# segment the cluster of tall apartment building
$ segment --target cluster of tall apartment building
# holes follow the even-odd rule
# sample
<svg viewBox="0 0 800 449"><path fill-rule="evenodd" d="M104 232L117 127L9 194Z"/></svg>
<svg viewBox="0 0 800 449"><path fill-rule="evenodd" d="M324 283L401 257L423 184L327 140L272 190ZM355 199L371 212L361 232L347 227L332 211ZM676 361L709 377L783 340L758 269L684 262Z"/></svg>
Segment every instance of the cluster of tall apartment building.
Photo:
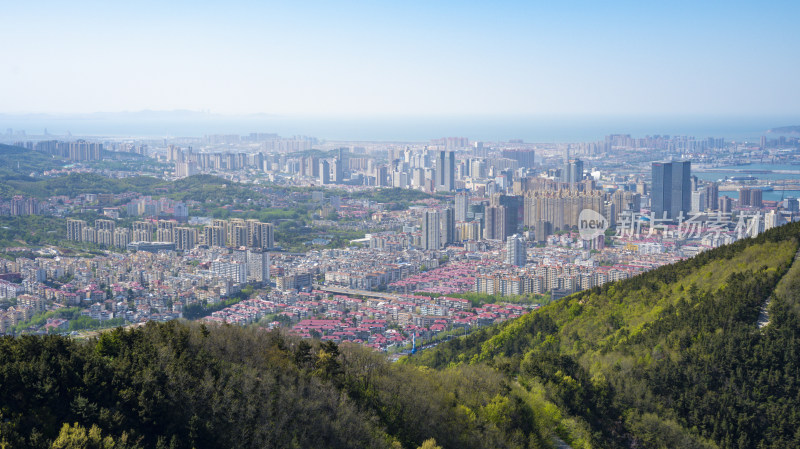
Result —
<svg viewBox="0 0 800 449"><path fill-rule="evenodd" d="M44 153L74 161L96 161L102 159L103 143L90 142L79 140L72 142L68 142L53 140L47 141L29 142L17 142L14 146L19 146L27 149Z"/></svg>
<svg viewBox="0 0 800 449"><path fill-rule="evenodd" d="M7 204L8 206L7 213L12 216L35 215L39 214L42 208L40 203L37 199L30 197L26 197L19 195L15 195ZM0 211L5 208L4 205L0 204Z"/></svg>
<svg viewBox="0 0 800 449"><path fill-rule="evenodd" d="M84 220L67 219L67 240L86 242L106 246L114 246L127 249L132 242L158 242L173 243L176 250L190 250L199 245L236 248L243 247L267 250L274 247L274 232L272 223L265 223L252 219L214 220L211 225L205 226L201 229L181 225L177 221L169 220L147 221L137 221L132 223L132 228L116 228L114 220L96 219L94 225L89 227Z"/></svg>
<svg viewBox="0 0 800 449"><path fill-rule="evenodd" d="M505 273L483 274L476 276L474 283L474 291L479 293L509 295L542 294L549 291L555 294L565 294L604 285L605 283L628 278L632 274L625 270L611 269L603 271L574 266L539 266L511 274Z"/></svg>

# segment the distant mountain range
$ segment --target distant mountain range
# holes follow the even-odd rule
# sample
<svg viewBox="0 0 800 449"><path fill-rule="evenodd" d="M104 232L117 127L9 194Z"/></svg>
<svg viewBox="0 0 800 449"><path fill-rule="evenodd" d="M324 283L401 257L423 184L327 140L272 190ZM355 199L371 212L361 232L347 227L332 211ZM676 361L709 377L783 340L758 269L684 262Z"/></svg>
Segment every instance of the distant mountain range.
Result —
<svg viewBox="0 0 800 449"><path fill-rule="evenodd" d="M196 120L227 118L258 118L273 117L277 115L273 114L262 113L248 114L222 114L205 111L183 110L142 110L140 111L100 112L84 113L30 113L18 114L0 113L0 119L60 119L81 120L85 119L94 120L118 120L122 119L129 120L179 120L183 119Z"/></svg>
<svg viewBox="0 0 800 449"><path fill-rule="evenodd" d="M781 134L785 134L800 135L800 124L795 126L786 126L769 129L766 133Z"/></svg>

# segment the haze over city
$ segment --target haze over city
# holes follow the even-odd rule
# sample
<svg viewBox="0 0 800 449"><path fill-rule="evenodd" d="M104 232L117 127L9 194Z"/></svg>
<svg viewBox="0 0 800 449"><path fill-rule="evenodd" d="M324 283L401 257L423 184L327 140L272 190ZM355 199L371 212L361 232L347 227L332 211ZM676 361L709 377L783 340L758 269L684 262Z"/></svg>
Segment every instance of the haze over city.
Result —
<svg viewBox="0 0 800 449"><path fill-rule="evenodd" d="M794 56L800 40L795 21L800 5L791 1L755 2L500 2L155 2L40 1L5 4L0 41L6 42L0 74L0 113L17 115L35 113L64 114L153 110L193 110L227 115L260 114L313 118L424 117L682 117L715 116L736 117L796 117L800 92L795 81L800 63Z"/></svg>

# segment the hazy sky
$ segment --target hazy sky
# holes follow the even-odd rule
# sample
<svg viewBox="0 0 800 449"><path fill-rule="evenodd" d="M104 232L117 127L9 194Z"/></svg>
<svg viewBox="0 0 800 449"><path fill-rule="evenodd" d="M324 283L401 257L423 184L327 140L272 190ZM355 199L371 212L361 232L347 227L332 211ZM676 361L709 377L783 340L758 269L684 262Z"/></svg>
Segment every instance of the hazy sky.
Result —
<svg viewBox="0 0 800 449"><path fill-rule="evenodd" d="M50 112L55 113L186 109L228 114L259 113L328 116L334 115L637 114L797 115L800 105L800 33L798 29L800 1L770 2L752 1L521 1L517 2L375 1L352 2L258 1L46 1L9 1L0 8L0 113Z"/></svg>

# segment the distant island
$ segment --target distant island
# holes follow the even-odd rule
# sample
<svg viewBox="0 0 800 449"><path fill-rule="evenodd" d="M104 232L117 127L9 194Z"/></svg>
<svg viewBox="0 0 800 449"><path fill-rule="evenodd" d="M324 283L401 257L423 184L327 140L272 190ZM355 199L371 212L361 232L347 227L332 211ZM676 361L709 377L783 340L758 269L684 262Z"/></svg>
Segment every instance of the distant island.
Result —
<svg viewBox="0 0 800 449"><path fill-rule="evenodd" d="M800 124L795 126L786 126L769 129L766 133L783 134L796 134L794 135L800 134Z"/></svg>

